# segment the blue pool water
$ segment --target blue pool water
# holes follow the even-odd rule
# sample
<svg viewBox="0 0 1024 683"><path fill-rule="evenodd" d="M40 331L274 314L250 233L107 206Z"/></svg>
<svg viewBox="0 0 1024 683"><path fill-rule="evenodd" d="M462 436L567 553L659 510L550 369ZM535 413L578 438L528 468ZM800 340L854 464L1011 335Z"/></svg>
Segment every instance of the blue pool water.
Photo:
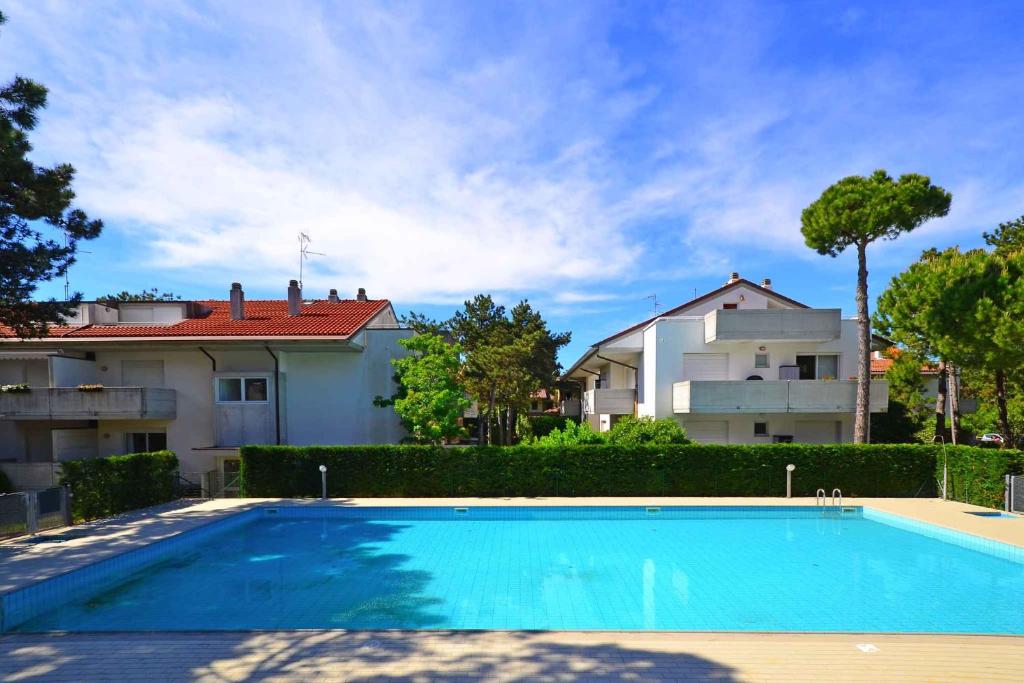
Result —
<svg viewBox="0 0 1024 683"><path fill-rule="evenodd" d="M308 509L253 513L248 521L184 546L156 565L111 579L102 588L31 618L16 631L207 630L322 628L491 629L957 632L1024 634L1024 564L1019 557L1000 557L860 516L791 508L772 513L761 511L691 512L682 509L572 512L454 511L368 511Z"/></svg>

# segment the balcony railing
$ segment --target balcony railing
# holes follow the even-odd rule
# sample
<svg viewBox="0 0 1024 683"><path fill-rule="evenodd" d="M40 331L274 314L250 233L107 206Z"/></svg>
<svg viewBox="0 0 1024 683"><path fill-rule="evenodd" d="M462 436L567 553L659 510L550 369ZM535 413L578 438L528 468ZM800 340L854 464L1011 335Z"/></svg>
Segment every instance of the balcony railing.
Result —
<svg viewBox="0 0 1024 683"><path fill-rule="evenodd" d="M635 391L631 389L608 389L593 389L583 393L582 404L583 415L633 415L635 406Z"/></svg>
<svg viewBox="0 0 1024 683"><path fill-rule="evenodd" d="M131 387L106 387L99 391L82 391L75 388L33 388L27 393L0 393L0 419L17 420L62 419L174 419L176 415L176 391L172 389Z"/></svg>
<svg viewBox="0 0 1024 683"><path fill-rule="evenodd" d="M848 380L773 380L763 381L724 380L720 381L684 381L673 384L673 411L679 413L831 413L854 412L856 404L857 382ZM884 381L874 380L870 387L871 412L886 412L888 403L888 384Z"/></svg>
<svg viewBox="0 0 1024 683"><path fill-rule="evenodd" d="M840 338L841 320L840 309L718 309L705 314L705 342L742 342L805 341L822 342Z"/></svg>
<svg viewBox="0 0 1024 683"><path fill-rule="evenodd" d="M581 400L570 399L561 401L559 405L559 415L567 417L578 417L581 413Z"/></svg>

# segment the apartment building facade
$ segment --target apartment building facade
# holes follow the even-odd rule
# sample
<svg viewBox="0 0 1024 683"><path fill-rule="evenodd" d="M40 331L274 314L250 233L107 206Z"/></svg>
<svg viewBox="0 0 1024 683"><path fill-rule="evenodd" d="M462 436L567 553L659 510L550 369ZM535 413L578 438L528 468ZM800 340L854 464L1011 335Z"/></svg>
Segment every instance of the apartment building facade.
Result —
<svg viewBox="0 0 1024 683"><path fill-rule="evenodd" d="M831 443L852 441L857 380L857 321L842 318L839 309L814 309L772 290L769 279L758 285L733 274L722 287L595 343L563 376L580 387L579 399L562 403L563 414L581 414L596 430L607 430L624 414L676 419L695 441L718 443L757 443L788 442ZM880 380L871 382L871 411L885 412L888 401L887 383Z"/></svg>
<svg viewBox="0 0 1024 683"><path fill-rule="evenodd" d="M393 393L391 360L407 353L397 342L413 333L400 327L390 301L368 299L362 289L354 299L340 299L334 289L326 299L303 300L297 281L289 283L287 299L246 301L241 285L233 283L228 300L82 303L75 317L51 329L46 338L18 339L0 327L0 385L29 384L29 390L0 392L0 463L38 463L167 448L178 453L183 474L236 469L238 447L245 444L329 444L398 443L405 433L392 409L374 407L373 398Z"/></svg>

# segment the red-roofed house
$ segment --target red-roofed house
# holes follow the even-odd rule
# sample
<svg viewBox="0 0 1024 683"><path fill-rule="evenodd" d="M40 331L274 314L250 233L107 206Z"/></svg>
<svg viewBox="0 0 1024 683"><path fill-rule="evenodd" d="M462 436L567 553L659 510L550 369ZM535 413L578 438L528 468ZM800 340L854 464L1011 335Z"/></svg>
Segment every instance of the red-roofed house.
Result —
<svg viewBox="0 0 1024 683"><path fill-rule="evenodd" d="M287 300L246 301L240 285L232 285L229 300L110 303L87 302L80 305L76 315L41 338L22 340L0 326L0 385L29 384L28 393L0 392L0 462L50 463L68 459L167 448L178 453L184 475L236 469L238 446L246 444L341 444L398 442L405 434L393 410L374 407L373 398L393 393L391 359L405 354L398 341L413 332L400 328L390 301L368 299L362 289L355 299L339 299L334 289L327 299L304 301L297 282L290 282ZM102 391L81 391L78 385L102 385Z"/></svg>

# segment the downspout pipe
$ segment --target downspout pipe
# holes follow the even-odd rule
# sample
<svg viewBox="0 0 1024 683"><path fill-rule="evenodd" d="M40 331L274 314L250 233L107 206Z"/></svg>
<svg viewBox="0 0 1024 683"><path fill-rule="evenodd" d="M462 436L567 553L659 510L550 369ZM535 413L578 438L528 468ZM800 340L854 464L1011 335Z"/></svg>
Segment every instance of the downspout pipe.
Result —
<svg viewBox="0 0 1024 683"><path fill-rule="evenodd" d="M201 346L197 348L204 354L204 355L208 357L211 362L213 372L217 372L217 363L215 358Z"/></svg>
<svg viewBox="0 0 1024 683"><path fill-rule="evenodd" d="M275 443L281 446L280 415L280 371L279 358L272 351L268 345L264 348L274 361L274 368L275 408Z"/></svg>

